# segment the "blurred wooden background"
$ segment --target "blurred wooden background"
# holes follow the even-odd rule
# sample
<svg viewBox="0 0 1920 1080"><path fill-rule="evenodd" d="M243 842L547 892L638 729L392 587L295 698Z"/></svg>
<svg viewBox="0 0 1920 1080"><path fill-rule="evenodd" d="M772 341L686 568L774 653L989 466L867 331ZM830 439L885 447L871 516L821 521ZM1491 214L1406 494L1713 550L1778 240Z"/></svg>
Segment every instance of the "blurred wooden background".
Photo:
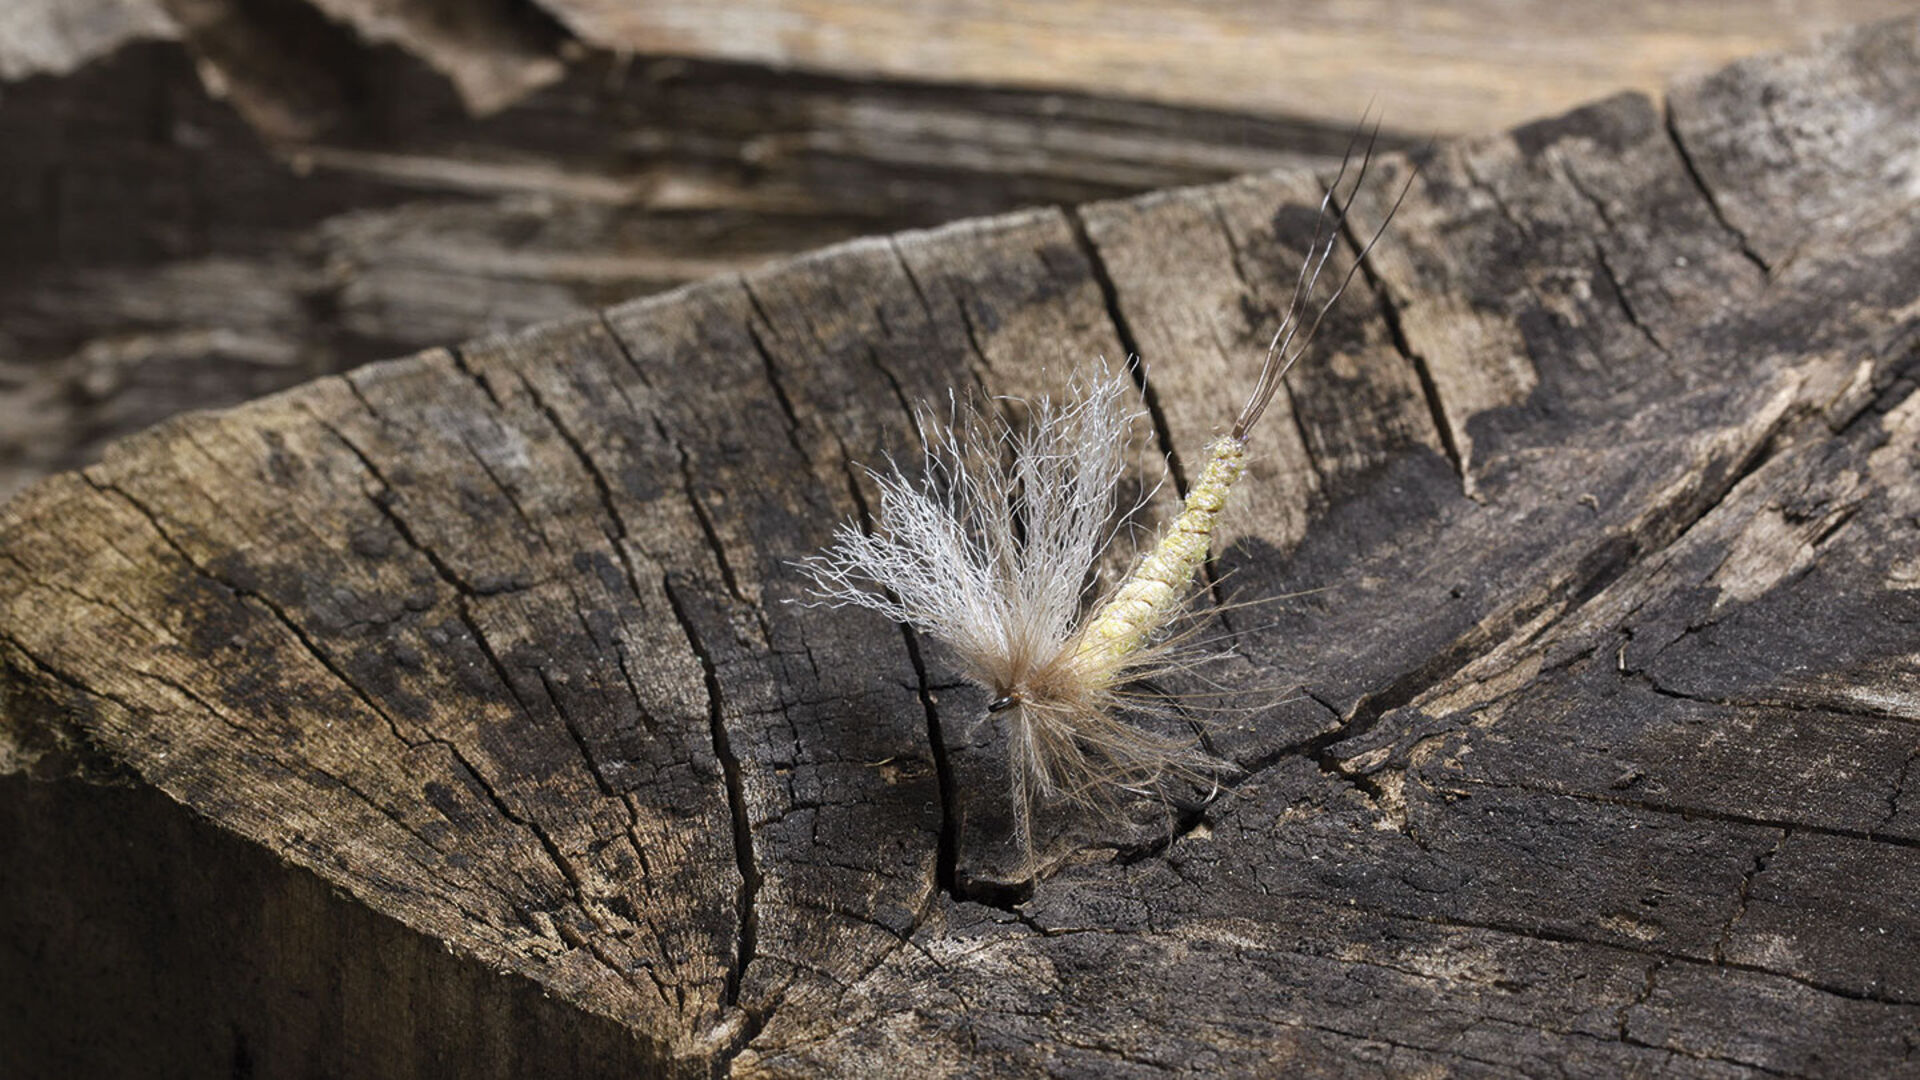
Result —
<svg viewBox="0 0 1920 1080"><path fill-rule="evenodd" d="M185 408L224 405L375 359L583 310L847 238L1036 204L1063 203L1218 178L1336 152L1370 100L1402 140L1499 128L1629 87L1657 91L1663 81L1825 30L1909 9L1884 0L1677 4L1464 0L1408 6L1361 0L878 3L758 0L723 5L667 0L8 0L0 14L0 500L43 473L88 462L103 442Z"/></svg>

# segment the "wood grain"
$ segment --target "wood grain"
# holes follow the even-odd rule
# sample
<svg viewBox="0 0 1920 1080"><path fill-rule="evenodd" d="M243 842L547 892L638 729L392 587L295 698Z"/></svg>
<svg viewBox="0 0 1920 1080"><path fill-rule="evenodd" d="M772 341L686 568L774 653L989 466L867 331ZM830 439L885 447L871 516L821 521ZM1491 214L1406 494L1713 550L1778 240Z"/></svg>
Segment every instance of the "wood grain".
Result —
<svg viewBox="0 0 1920 1080"><path fill-rule="evenodd" d="M1920 24L1906 22L1675 87L1667 110L1636 94L1425 154L1404 211L1257 444L1262 461L1220 563L1234 658L1218 674L1256 706L1213 733L1244 774L1207 806L1140 805L1122 821L1050 816L1037 881L1011 874L993 725L932 644L861 613L811 608L793 564L872 499L859 465L914 448L910 408L956 387L1026 393L1094 355L1141 350L1155 450L1192 454L1250 371L1325 177L1299 170L1116 202L1025 212L847 245L554 324L332 376L232 410L186 416L115 446L98 466L45 481L0 510L0 859L6 947L36 974L0 990L0 1037L47 1073L160 1068L376 1075L1291 1074L1894 1075L1913 1071L1920 1003L1920 818L1910 788L1920 744L1913 523L1920 518L1920 214L1908 120L1920 103ZM1354 207L1364 236L1413 160L1393 156Z"/></svg>
<svg viewBox="0 0 1920 1080"><path fill-rule="evenodd" d="M1906 13L1908 6L1889 2L1679 5L1644 2L1591 5L1459 0L1408 6L1351 0L1236 0L1222 4L1116 0L1094 5L1063 0L1016 4L987 0L891 2L760 0L715 8L691 0L635 5L613 0L545 0L545 6L581 40L640 53L730 58L810 70L1104 93L1207 107L1231 107L1343 123L1370 97L1405 131L1473 134L1546 116L1626 87L1654 93L1675 77L1698 76L1739 57L1796 43L1803 36Z"/></svg>
<svg viewBox="0 0 1920 1080"><path fill-rule="evenodd" d="M783 74L737 64L629 57L577 47L562 77L476 117L453 85L414 53L319 31L288 41L232 19L201 27L186 39L125 41L63 75L29 78L0 93L0 228L9 238L0 255L0 499L48 472L93 462L104 444L187 408L231 404L381 358L555 319L849 239L1041 205L1065 205L1325 159L1344 145L1345 128L1109 98ZM222 48L271 60L266 84L218 66Z"/></svg>
<svg viewBox="0 0 1920 1080"><path fill-rule="evenodd" d="M1485 132L1630 85L1653 91L1674 76L1900 7L1885 0L1608 6L1450 0L1403 11L1356 4L959 5L889 4L612 5L585 0L12 0L0 16L0 289L0 499L51 471L93 463L104 444L187 408L228 405L381 358L551 320L849 239L1045 205L1064 206L1328 159L1367 100L1414 146L1429 132Z"/></svg>

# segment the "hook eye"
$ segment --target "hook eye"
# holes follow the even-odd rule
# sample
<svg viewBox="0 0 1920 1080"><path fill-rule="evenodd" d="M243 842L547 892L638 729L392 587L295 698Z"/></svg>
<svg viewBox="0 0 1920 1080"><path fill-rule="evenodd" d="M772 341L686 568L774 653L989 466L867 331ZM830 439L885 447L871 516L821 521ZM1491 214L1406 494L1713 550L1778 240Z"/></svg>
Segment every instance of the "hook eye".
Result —
<svg viewBox="0 0 1920 1080"><path fill-rule="evenodd" d="M1014 696L1009 695L997 698L988 704L987 709L988 713L998 713L1014 707L1020 703L1020 699Z"/></svg>

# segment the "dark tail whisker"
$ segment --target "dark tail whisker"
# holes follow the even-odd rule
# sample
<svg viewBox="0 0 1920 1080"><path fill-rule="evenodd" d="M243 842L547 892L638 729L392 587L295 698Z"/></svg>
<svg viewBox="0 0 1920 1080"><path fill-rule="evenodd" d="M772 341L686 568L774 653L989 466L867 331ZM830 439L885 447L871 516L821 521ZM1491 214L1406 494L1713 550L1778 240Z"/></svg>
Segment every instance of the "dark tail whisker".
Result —
<svg viewBox="0 0 1920 1080"><path fill-rule="evenodd" d="M1417 170L1412 170L1386 216L1374 234L1362 248L1333 293L1321 307L1299 348L1289 356L1282 368L1283 373L1295 363L1311 345L1319 327L1329 311L1338 301L1383 234L1406 197L1417 174ZM1340 220L1344 221L1344 211Z"/></svg>
<svg viewBox="0 0 1920 1080"><path fill-rule="evenodd" d="M1418 174L1417 166L1411 172L1385 217L1344 274L1331 296L1319 307L1296 347L1294 343L1304 321L1301 317L1346 222L1350 210L1370 168L1381 125L1376 121L1368 136L1354 184L1344 202L1337 201L1337 189L1346 172L1353 145L1351 141L1340 168L1324 196L1312 246L1305 257L1288 312L1271 343L1254 391L1232 427L1232 437L1244 440L1249 430L1260 419L1292 367L1310 348L1325 317L1342 296L1361 265L1384 234L1409 192ZM1319 250L1319 240L1329 204L1336 208L1324 250Z"/></svg>
<svg viewBox="0 0 1920 1080"><path fill-rule="evenodd" d="M1310 298L1312 285L1308 283L1309 267L1313 265L1327 219L1327 211L1332 202L1333 194L1348 170L1353 152L1366 128L1367 115L1363 113L1360 123L1353 132L1345 149L1335 179L1324 194L1316 215L1315 228L1295 282L1285 313L1270 342L1257 386L1266 382L1277 358L1283 351L1282 338L1303 312L1307 303L1302 294Z"/></svg>
<svg viewBox="0 0 1920 1080"><path fill-rule="evenodd" d="M1316 237L1320 223L1326 219L1326 209L1331 203L1335 210L1325 248L1320 251L1316 260L1310 247L1307 260L1313 263L1313 272L1306 284L1306 297L1300 302L1303 313L1308 304L1319 277L1338 242L1355 194L1363 185L1370 167L1381 124L1377 119L1368 140L1354 184L1345 203L1336 202L1341 175L1337 174L1323 197L1319 220L1316 224ZM1284 340L1278 342L1277 351L1282 358L1288 356L1293 339L1299 328L1298 320L1292 320ZM1289 361L1282 366L1279 378L1283 378ZM1276 348L1270 344L1269 365Z"/></svg>

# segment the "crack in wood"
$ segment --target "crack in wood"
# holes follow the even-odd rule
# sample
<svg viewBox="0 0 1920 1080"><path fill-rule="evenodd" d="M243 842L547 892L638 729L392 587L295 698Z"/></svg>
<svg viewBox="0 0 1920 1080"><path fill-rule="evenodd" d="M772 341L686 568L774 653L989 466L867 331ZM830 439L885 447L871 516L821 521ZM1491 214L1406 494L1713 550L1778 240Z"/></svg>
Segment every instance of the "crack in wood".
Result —
<svg viewBox="0 0 1920 1080"><path fill-rule="evenodd" d="M1446 456L1462 483L1462 491L1471 498L1475 490L1468 460L1459 442L1445 402L1426 358L1412 348L1389 289L1366 260L1360 260L1360 274L1375 300L1393 348L1409 365L1415 374L1435 433ZM1343 214L1339 220L1342 236L1354 258L1363 249L1352 222Z"/></svg>
<svg viewBox="0 0 1920 1080"><path fill-rule="evenodd" d="M1083 216L1077 208L1067 207L1062 212L1076 245L1083 256L1100 293L1107 318L1128 357L1128 369L1145 404L1157 444L1175 482L1176 494L1183 500L1189 490L1188 476L1157 392L1151 382L1139 342L1126 318L1115 282L1097 245L1090 236Z"/></svg>
<svg viewBox="0 0 1920 1080"><path fill-rule="evenodd" d="M738 927L734 960L726 978L723 1001L726 1006L742 1008L747 1020L726 1050L716 1056L716 1073L727 1075L731 1061L757 1036L769 1018L768 1012L740 1006L742 985L755 956L758 929L756 903L762 880L756 861L740 762L733 752L724 717L724 697L717 667L691 614L669 574L662 575L662 584L675 618L702 667L708 696L710 732L715 756L722 768L733 826L736 868L741 880L737 895Z"/></svg>
<svg viewBox="0 0 1920 1080"><path fill-rule="evenodd" d="M658 432L676 454L683 496L691 508L700 531L713 555L723 585L734 600L742 604L750 604L720 536L712 515L699 495L690 456L684 446L672 437L661 420L656 415L654 422Z"/></svg>
<svg viewBox="0 0 1920 1080"><path fill-rule="evenodd" d="M742 324L746 337L764 369L766 380L786 421L789 442L802 461L812 463L812 457L802 439L803 427L793 402L784 386L777 362L760 329L750 318ZM763 306L756 292L747 278L741 277L738 282L753 316L770 332L778 326Z"/></svg>
<svg viewBox="0 0 1920 1080"><path fill-rule="evenodd" d="M1892 824L1898 817L1901 809L1900 805L1904 792L1913 772L1916 761L1920 761L1920 745L1909 754L1895 783L1887 797L1887 812L1869 832L1869 836L1883 836L1882 831Z"/></svg>
<svg viewBox="0 0 1920 1080"><path fill-rule="evenodd" d="M929 323L937 326L938 316L926 290L907 258L897 235L889 235L885 246L910 288ZM967 372L982 400L990 400L992 396L982 369L990 371L992 367L991 361L982 352L963 311L960 315L969 345L969 356L972 361L967 366Z"/></svg>
<svg viewBox="0 0 1920 1080"><path fill-rule="evenodd" d="M1416 913L1370 905L1351 905L1356 910L1450 928L1478 930L1556 944L1590 946L1696 968L1734 970L1783 980L1832 997L1914 1010L1920 1017L1920 1005L1883 994L1873 994L1817 979L1743 962L1716 960L1712 957L1652 948L1638 944L1628 944L1618 940L1592 938L1544 927Z"/></svg>
<svg viewBox="0 0 1920 1080"><path fill-rule="evenodd" d="M1794 829L1790 826L1782 829L1767 848L1756 852L1749 867L1743 873L1737 892L1734 906L1715 941L1712 948L1712 956L1715 962L1724 964L1726 960L1726 947L1736 927L1746 915L1755 879L1764 872L1785 843L1794 834Z"/></svg>
<svg viewBox="0 0 1920 1080"><path fill-rule="evenodd" d="M1667 347L1648 325L1641 319L1616 272L1603 244L1597 238L1593 244L1596 260L1620 309L1634 328L1655 350L1664 356L1671 356Z"/></svg>
<svg viewBox="0 0 1920 1080"><path fill-rule="evenodd" d="M1759 270L1763 281L1771 282L1774 270L1752 245L1746 234L1732 223L1701 172L1679 129L1673 102L1669 98L1664 107L1664 129L1679 159L1685 174L1708 208L1713 219L1733 240L1738 251Z"/></svg>
<svg viewBox="0 0 1920 1080"><path fill-rule="evenodd" d="M1728 708L1769 709L1862 719L1885 720L1906 724L1920 724L1920 717L1893 711L1859 707L1850 703L1824 700L1797 700L1793 698L1748 698L1716 697L1692 694L1665 685L1643 668L1621 668L1622 673L1637 679L1649 690L1661 696L1682 701ZM1690 628L1682 634L1697 633L1712 623Z"/></svg>
<svg viewBox="0 0 1920 1080"><path fill-rule="evenodd" d="M1896 847L1920 849L1920 838L1879 834L1877 828L1855 829L1795 819L1772 818L1691 804L1610 795L1563 786L1509 782L1468 777L1435 777L1434 779L1488 790L1525 792L1676 817L1686 821L1705 820L1779 831L1784 834L1799 833L1828 836Z"/></svg>
<svg viewBox="0 0 1920 1080"><path fill-rule="evenodd" d="M1629 1013L1635 1008L1644 1006L1654 993L1658 973L1668 962L1664 960L1659 960L1648 965L1642 985L1634 997L1623 1003L1616 1013L1619 1041L1625 1043L1630 1041L1629 1029L1630 1021Z"/></svg>

